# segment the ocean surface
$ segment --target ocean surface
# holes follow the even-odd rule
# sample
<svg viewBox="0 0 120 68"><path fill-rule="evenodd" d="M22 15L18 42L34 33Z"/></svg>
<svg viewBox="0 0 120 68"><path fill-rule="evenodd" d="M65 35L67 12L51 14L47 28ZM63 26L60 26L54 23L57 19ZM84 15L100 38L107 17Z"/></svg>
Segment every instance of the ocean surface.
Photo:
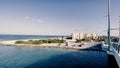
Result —
<svg viewBox="0 0 120 68"><path fill-rule="evenodd" d="M8 35L0 34L0 41L7 40L16 40L29 39L45 39L56 38L60 38L61 36L48 35Z"/></svg>
<svg viewBox="0 0 120 68"><path fill-rule="evenodd" d="M36 48L24 47L8 46L4 46L0 45L0 68L113 68L109 66L111 66L112 65L110 64L115 65L111 63L109 59L109 55L106 52L102 51L83 50L75 50L65 49L49 48ZM8 36L4 35L1 35L0 38L2 40L9 40L26 39L32 39L41 38L41 36L37 36L29 35L31 36L21 35L6 35ZM47 35L47 39L48 38L51 38L51 36L49 37ZM46 38L46 37L45 35L44 38ZM118 67L113 67L115 68L117 68Z"/></svg>
<svg viewBox="0 0 120 68"><path fill-rule="evenodd" d="M94 68L92 67L97 68L108 68L109 64L108 63L108 55L106 53L98 51L85 51L69 50L62 49L42 48L31 48L23 47L7 46L0 46L0 67L7 68L75 68L79 67L84 68Z"/></svg>

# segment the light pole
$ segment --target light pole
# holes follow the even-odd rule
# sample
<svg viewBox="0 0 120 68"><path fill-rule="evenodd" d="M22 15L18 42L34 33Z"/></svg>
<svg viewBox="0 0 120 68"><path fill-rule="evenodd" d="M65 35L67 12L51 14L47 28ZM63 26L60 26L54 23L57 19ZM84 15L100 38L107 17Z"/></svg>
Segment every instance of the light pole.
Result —
<svg viewBox="0 0 120 68"><path fill-rule="evenodd" d="M108 34L107 32L108 36L107 34L108 38L107 36L108 44L108 49L110 52L110 44L111 46L110 41L111 43L110 36L110 0L108 0Z"/></svg>

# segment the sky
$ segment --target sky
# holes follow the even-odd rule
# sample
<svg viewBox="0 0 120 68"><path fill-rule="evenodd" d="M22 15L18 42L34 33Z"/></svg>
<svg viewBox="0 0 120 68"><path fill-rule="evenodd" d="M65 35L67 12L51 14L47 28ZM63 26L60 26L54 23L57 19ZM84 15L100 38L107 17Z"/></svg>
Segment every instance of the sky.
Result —
<svg viewBox="0 0 120 68"><path fill-rule="evenodd" d="M107 27L107 14L108 0L0 0L0 34L18 34L37 35L72 35L70 34L74 32L85 33L90 33L94 32L98 34L99 35L107 35L107 31L106 33ZM110 8L111 17L111 28L118 28L119 23L120 7L120 0L111 0L111 5L110 3L111 9ZM118 36L118 30L113 30L115 31L111 31L111 35Z"/></svg>

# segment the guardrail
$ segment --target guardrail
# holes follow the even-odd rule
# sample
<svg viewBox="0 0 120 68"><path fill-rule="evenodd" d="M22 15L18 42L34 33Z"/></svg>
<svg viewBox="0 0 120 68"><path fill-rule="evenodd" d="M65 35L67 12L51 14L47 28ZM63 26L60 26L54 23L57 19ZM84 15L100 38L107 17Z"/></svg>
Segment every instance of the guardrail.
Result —
<svg viewBox="0 0 120 68"><path fill-rule="evenodd" d="M111 43L111 45L114 49L116 52L117 53L119 54L120 52L120 45L117 43Z"/></svg>
<svg viewBox="0 0 120 68"><path fill-rule="evenodd" d="M112 56L113 54L115 58L119 67L120 68L120 45L117 43L112 42L111 45L109 53L110 51L112 54Z"/></svg>

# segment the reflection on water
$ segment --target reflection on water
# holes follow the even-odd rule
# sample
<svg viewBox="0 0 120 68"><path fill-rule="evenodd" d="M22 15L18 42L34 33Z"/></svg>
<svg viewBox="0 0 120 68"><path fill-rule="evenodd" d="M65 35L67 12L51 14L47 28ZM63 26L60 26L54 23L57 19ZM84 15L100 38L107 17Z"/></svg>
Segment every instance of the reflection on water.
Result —
<svg viewBox="0 0 120 68"><path fill-rule="evenodd" d="M71 52L63 55L60 55L52 57L46 61L44 61L44 64L40 63L39 61L29 66L26 67L32 67L30 68L35 67L50 68L48 67L53 68L80 68L78 67L85 68L89 68L87 67L91 68L108 68L108 55L106 53L97 51L78 51L80 52L76 51L75 52ZM99 64L99 67L98 66Z"/></svg>
<svg viewBox="0 0 120 68"><path fill-rule="evenodd" d="M110 68L110 64L112 63L109 63L109 55L106 54L106 52L100 51L92 51L88 50L90 51L85 50L81 51L73 50L57 49L53 49L43 48L44 49L36 48L29 48L21 47L5 46L0 46L0 67L15 68L15 67L20 68Z"/></svg>

